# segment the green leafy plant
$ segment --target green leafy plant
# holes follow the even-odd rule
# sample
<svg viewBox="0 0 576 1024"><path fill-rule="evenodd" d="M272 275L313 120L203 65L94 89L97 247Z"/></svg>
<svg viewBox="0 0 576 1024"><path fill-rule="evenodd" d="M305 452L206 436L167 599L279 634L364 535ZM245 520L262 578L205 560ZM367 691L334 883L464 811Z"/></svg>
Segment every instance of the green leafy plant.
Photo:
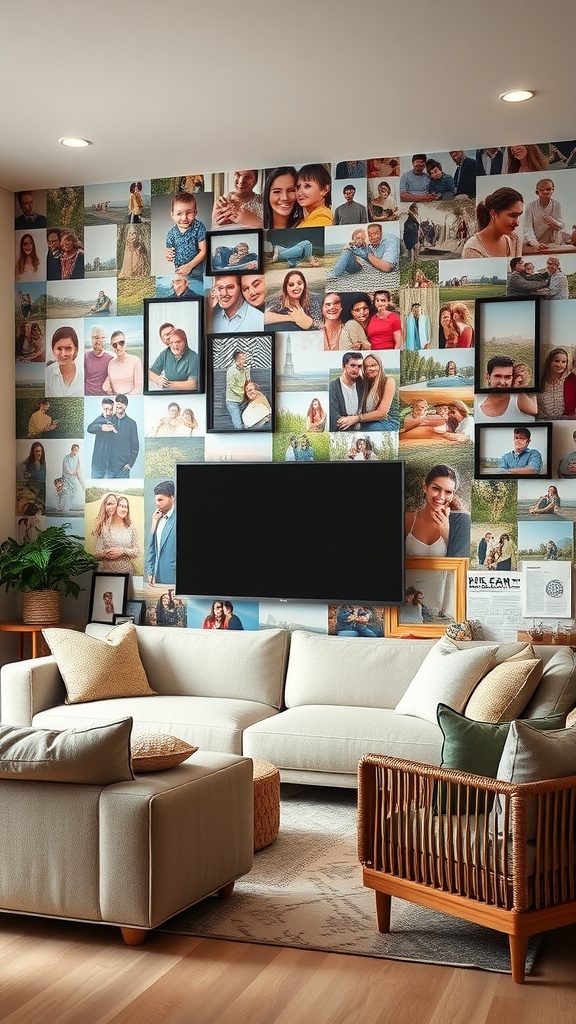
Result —
<svg viewBox="0 0 576 1024"><path fill-rule="evenodd" d="M39 533L33 541L20 544L10 537L0 545L0 585L21 592L32 592L52 590L62 591L66 597L76 597L85 588L79 585L74 578L97 568L98 559L86 551L81 537L68 532L70 524L50 527Z"/></svg>

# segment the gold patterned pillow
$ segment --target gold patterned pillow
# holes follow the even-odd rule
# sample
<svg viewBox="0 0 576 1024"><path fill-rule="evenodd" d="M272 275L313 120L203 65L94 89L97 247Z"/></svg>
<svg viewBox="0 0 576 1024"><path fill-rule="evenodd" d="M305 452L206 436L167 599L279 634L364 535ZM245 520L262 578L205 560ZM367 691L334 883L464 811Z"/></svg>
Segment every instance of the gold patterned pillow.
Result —
<svg viewBox="0 0 576 1024"><path fill-rule="evenodd" d="M195 753L200 748L191 745L177 737L169 734L151 733L140 733L132 736L131 745L131 758L133 771L137 773L164 770L178 765Z"/></svg>
<svg viewBox="0 0 576 1024"><path fill-rule="evenodd" d="M473 691L464 709L465 718L494 723L509 721L519 717L537 688L543 673L543 662L536 657L532 646L528 645L525 649L496 666L483 677Z"/></svg>
<svg viewBox="0 0 576 1024"><path fill-rule="evenodd" d="M93 637L76 631L59 628L43 629L43 635L56 661L67 691L66 703L70 704L118 698L156 695L149 685L139 654L136 631L133 623L124 623L110 631L104 639Z"/></svg>

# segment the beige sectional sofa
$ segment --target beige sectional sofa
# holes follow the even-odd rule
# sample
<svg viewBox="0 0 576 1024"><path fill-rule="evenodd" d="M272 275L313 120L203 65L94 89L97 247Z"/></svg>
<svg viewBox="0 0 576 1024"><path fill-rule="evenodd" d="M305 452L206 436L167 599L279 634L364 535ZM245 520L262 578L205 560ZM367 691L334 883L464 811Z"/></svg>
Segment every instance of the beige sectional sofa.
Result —
<svg viewBox="0 0 576 1024"><path fill-rule="evenodd" d="M462 712L468 699L452 700L446 686L448 664L456 671L452 653L473 652L462 660L467 663L483 648L486 655L473 670L479 677L519 652L531 653L523 643L462 642L443 641L450 656L438 666L426 657L438 651L436 640L366 639L337 637L279 629L226 633L188 629L135 627L140 657L155 697L123 697L72 704L65 703L66 691L56 660L51 657L5 665L0 674L0 719L5 723L61 729L94 725L131 716L137 728L173 734L203 749L273 761L280 769L282 781L355 788L358 761L365 753L380 753L437 765L441 762L442 733L431 712L440 700ZM535 646L533 656L543 674L532 697L527 689L507 717L542 717L556 711L567 712L576 705L576 659L571 647ZM408 713L396 714L396 707L408 694ZM90 626L87 632L106 633L109 627ZM428 705L428 717L421 717L420 706ZM409 708L411 694L416 706Z"/></svg>

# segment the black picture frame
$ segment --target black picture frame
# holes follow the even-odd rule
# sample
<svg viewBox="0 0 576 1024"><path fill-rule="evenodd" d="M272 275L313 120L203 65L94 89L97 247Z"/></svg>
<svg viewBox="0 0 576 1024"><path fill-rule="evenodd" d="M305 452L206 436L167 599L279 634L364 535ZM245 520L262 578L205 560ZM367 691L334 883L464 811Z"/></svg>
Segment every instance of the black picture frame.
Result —
<svg viewBox="0 0 576 1024"><path fill-rule="evenodd" d="M540 297L498 297L475 300L475 394L503 393L532 393L540 391ZM511 377L511 383L490 385L487 379L489 360L498 356L513 360L513 366L500 366L501 376ZM524 367L524 374L518 377L518 383L514 383L515 365ZM498 373L498 367L494 367L492 376ZM527 366L530 371L529 379L526 370Z"/></svg>
<svg viewBox="0 0 576 1024"><path fill-rule="evenodd" d="M134 624L134 619L133 615L114 614L114 624L117 625L123 624L127 622Z"/></svg>
<svg viewBox="0 0 576 1024"><path fill-rule="evenodd" d="M523 422L501 424L475 424L474 473L475 479L552 479L552 423L546 422L527 423ZM530 434L526 448L534 449L541 454L542 466L540 472L524 473L500 468L498 464L506 454L513 451L515 446L514 437L517 431L523 432L527 430Z"/></svg>
<svg viewBox="0 0 576 1024"><path fill-rule="evenodd" d="M248 432L273 432L275 420L275 351L274 334L264 333L244 334L208 334L206 345L207 379L207 432L227 433ZM248 372L246 379L252 381L264 396L269 407L269 414L258 420L253 419L259 411L256 403L253 410L252 423L247 415L247 408L250 403L233 403L240 407L231 413L226 403L227 373L233 368L237 353L246 353L245 365Z"/></svg>
<svg viewBox="0 0 576 1024"><path fill-rule="evenodd" d="M213 231L207 233L207 266L206 273L211 276L218 275L237 275L262 273L264 258L264 233L262 229L239 229L232 231ZM229 258L235 259L234 250L240 243L245 243L248 247L248 257L255 257L246 259L241 264L236 262L228 263Z"/></svg>
<svg viewBox="0 0 576 1024"><path fill-rule="evenodd" d="M159 394L170 395L200 394L204 391L203 299L199 295L175 298L149 298L143 300L144 310L144 380L143 393L147 395ZM161 361L170 345L161 340L160 330L169 325L184 332L189 348L196 359L190 356L190 361L195 364L197 374L196 378L184 377L181 387L164 385L150 377L151 372L160 377ZM194 387L188 386L188 380L195 380Z"/></svg>
<svg viewBox="0 0 576 1024"><path fill-rule="evenodd" d="M146 609L146 602L143 600L127 600L125 607L125 615L130 615L135 625L139 625L145 623Z"/></svg>
<svg viewBox="0 0 576 1024"><path fill-rule="evenodd" d="M89 613L89 621L110 624L114 624L116 615L124 615L126 611L126 600L130 578L128 573L106 573L94 572L92 580ZM109 592L112 596L111 603L104 600L104 595Z"/></svg>

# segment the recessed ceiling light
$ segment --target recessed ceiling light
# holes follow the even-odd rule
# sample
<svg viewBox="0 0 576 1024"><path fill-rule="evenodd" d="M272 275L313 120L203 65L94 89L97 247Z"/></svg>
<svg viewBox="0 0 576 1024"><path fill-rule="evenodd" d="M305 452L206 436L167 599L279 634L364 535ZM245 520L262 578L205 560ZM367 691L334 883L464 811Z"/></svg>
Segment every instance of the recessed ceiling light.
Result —
<svg viewBox="0 0 576 1024"><path fill-rule="evenodd" d="M80 138L69 137L59 138L59 143L66 147L73 148L84 148L92 145L92 142L88 140Z"/></svg>
<svg viewBox="0 0 576 1024"><path fill-rule="evenodd" d="M530 99L535 95L533 91L517 89L519 90L510 90L500 95L501 100L512 103L523 102Z"/></svg>

